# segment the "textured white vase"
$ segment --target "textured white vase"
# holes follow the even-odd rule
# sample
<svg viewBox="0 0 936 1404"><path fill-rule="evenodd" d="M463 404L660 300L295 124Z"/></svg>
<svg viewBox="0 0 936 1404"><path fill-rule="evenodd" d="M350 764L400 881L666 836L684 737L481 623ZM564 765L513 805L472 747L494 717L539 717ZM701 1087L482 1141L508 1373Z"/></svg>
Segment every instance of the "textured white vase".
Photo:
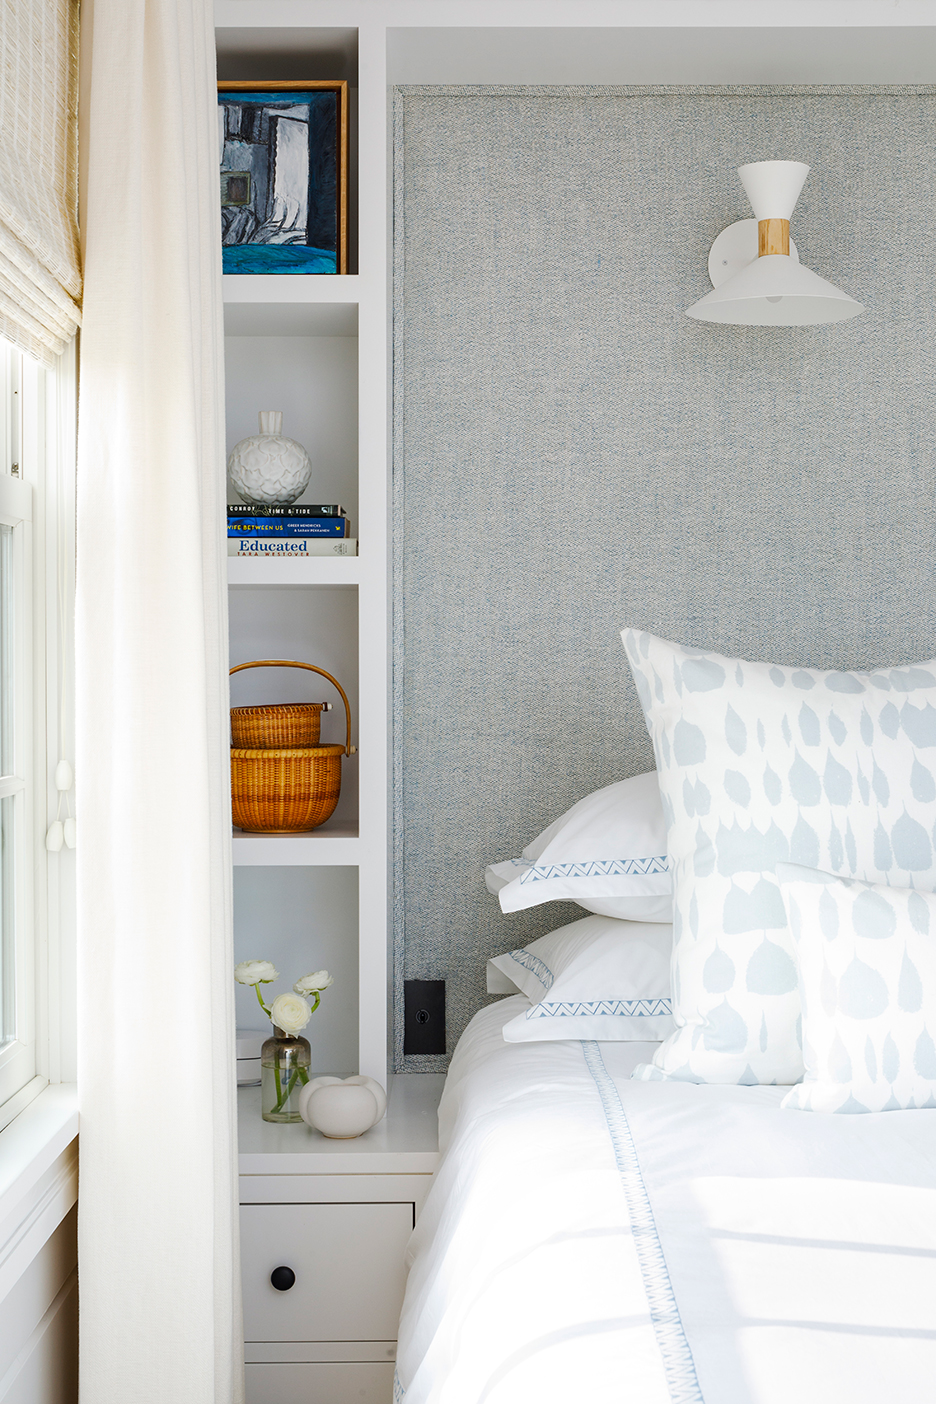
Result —
<svg viewBox="0 0 936 1404"><path fill-rule="evenodd" d="M385 1116L387 1102L384 1089L374 1080L362 1074L343 1080L328 1076L313 1079L300 1091L298 1104L300 1115L305 1122L329 1138L350 1139L361 1135Z"/></svg>
<svg viewBox="0 0 936 1404"><path fill-rule="evenodd" d="M228 460L228 470L234 486L245 502L261 505L287 505L296 501L308 485L312 470L311 462L303 445L281 435L283 415L281 411L259 412L260 433L242 440L235 445Z"/></svg>

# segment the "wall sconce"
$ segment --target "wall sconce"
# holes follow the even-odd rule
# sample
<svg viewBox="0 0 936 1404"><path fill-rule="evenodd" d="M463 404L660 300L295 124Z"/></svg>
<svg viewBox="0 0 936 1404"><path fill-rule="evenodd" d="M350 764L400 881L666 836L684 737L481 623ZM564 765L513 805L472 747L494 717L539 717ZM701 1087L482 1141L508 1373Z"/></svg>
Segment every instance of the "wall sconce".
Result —
<svg viewBox="0 0 936 1404"><path fill-rule="evenodd" d="M710 251L708 269L713 291L687 310L687 315L697 320L737 325L815 325L846 320L864 311L862 305L799 263L797 251L789 236L789 221L810 167L804 163L789 161L762 161L741 166L738 171L756 218L737 221L718 235Z"/></svg>

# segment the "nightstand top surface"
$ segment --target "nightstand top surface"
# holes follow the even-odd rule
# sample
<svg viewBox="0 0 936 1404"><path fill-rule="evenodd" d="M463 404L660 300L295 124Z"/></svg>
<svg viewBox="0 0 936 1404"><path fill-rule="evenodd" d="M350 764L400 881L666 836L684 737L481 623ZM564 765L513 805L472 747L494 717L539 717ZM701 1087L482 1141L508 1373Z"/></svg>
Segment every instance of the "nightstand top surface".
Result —
<svg viewBox="0 0 936 1404"><path fill-rule="evenodd" d="M438 1161L438 1128L437 1111L445 1074L393 1074L388 1080L388 1109L386 1117L362 1136L352 1140L332 1140L304 1124L279 1125L263 1121L260 1112L260 1086L241 1088L238 1092L239 1171L241 1175L380 1174L430 1174Z"/></svg>

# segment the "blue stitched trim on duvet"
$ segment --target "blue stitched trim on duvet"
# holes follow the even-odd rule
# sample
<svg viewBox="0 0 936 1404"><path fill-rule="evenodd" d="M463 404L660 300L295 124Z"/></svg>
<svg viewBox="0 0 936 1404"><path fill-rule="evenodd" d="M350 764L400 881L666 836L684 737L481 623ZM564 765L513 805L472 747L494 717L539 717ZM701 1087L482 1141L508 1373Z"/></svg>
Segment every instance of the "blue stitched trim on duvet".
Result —
<svg viewBox="0 0 936 1404"><path fill-rule="evenodd" d="M554 974L545 963L536 956L521 947L508 953L510 958L531 972L540 982L546 992L550 989L554 981Z"/></svg>
<svg viewBox="0 0 936 1404"><path fill-rule="evenodd" d="M606 1068L597 1042L583 1041L582 1046L586 1064L593 1078L604 1110L628 1209L634 1241L656 1338L673 1404L704 1404L690 1347L684 1331L629 1124L616 1086Z"/></svg>
<svg viewBox="0 0 936 1404"><path fill-rule="evenodd" d="M668 873L670 869L667 855L650 857L612 860L595 860L562 864L532 865L520 877L520 885L557 878L585 878L607 876L641 876Z"/></svg>
<svg viewBox="0 0 936 1404"><path fill-rule="evenodd" d="M601 1015L636 1017L671 1015L673 1007L669 998L622 1000L611 999L588 1002L559 1002L551 1003L541 1002L526 1012L525 1019L544 1018L556 1018Z"/></svg>

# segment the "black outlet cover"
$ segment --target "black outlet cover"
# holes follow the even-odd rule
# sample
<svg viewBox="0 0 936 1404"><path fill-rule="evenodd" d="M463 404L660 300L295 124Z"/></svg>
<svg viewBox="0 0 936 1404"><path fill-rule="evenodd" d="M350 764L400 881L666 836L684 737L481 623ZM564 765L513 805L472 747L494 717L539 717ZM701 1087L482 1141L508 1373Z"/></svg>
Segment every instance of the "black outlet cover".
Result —
<svg viewBox="0 0 936 1404"><path fill-rule="evenodd" d="M445 1011L445 980L421 980L411 979L404 982L404 1055L433 1055L446 1053Z"/></svg>

